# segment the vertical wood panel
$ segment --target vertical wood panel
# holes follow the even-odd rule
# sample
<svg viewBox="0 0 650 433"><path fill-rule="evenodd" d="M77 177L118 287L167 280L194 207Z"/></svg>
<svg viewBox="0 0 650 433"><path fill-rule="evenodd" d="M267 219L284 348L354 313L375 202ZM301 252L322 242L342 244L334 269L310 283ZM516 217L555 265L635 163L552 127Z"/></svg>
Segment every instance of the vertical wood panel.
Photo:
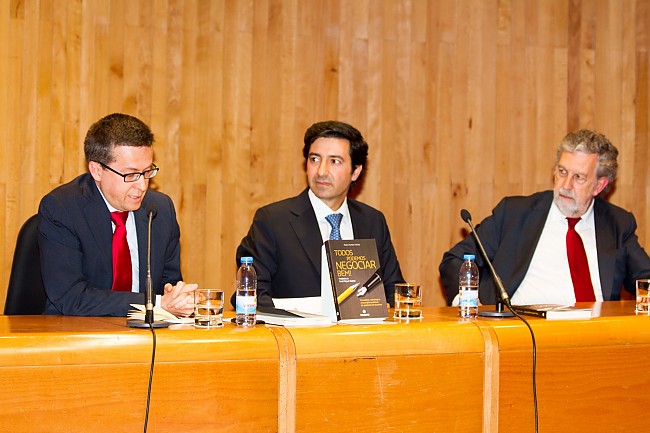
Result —
<svg viewBox="0 0 650 433"><path fill-rule="evenodd" d="M476 222L487 216L501 197L550 188L555 147L568 130L589 126L606 134L620 148L620 176L610 200L636 212L641 242L648 240L650 217L650 174L647 169L650 115L649 56L650 0L438 0L62 0L0 0L0 202L0 240L5 243L0 256L0 307L4 300L16 235L23 221L36 211L41 196L85 170L82 142L89 125L109 112L122 111L141 117L156 134L155 157L162 169L153 186L169 194L175 202L182 231L182 267L186 280L233 290L234 253L258 206L297 194L306 186L301 151L303 131L315 121L337 118L352 123L362 131L370 144L369 165L355 196L385 212L406 278L425 285L427 306L444 303L436 269L443 252L464 235L465 226L458 216L460 208L470 209Z"/></svg>

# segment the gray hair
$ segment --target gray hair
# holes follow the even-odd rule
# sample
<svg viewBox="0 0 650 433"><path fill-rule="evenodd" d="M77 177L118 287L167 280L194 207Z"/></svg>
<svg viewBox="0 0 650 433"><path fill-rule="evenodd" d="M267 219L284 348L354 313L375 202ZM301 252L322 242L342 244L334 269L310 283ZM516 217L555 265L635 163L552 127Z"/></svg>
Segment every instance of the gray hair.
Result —
<svg viewBox="0 0 650 433"><path fill-rule="evenodd" d="M571 132L564 137L557 150L556 157L556 167L563 152L580 152L598 155L597 178L607 177L609 182L603 192L607 192L609 188L616 178L618 166L617 160L618 150L609 140L605 135L592 130L583 129L577 131Z"/></svg>

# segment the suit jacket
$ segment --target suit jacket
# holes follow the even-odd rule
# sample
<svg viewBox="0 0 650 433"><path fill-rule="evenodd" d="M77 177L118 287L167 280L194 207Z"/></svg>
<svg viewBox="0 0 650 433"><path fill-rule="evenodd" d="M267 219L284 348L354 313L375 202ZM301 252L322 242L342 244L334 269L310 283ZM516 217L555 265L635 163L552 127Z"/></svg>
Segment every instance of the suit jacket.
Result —
<svg viewBox="0 0 650 433"><path fill-rule="evenodd" d="M144 294L112 291L112 230L110 213L91 175L86 173L55 189L42 199L39 208L39 242L43 279L48 300L45 313L52 314L94 316L126 316L131 303L144 304ZM156 206L157 213L152 223L151 256L151 267L153 286L156 294L162 294L165 283L175 283L182 279L180 268L180 232L173 203L168 196L156 191L148 190L144 198L141 208L134 213L137 234L140 272L139 277L140 292L144 293L146 285L148 216L145 209L150 202Z"/></svg>
<svg viewBox="0 0 650 433"><path fill-rule="evenodd" d="M257 293L259 305L273 306L272 298L312 297L321 295L321 248L323 243L316 216L308 196L308 188L298 196L274 203L257 210L248 234L243 239L237 250L237 263L242 256L253 256L258 279L258 288ZM385 218L381 212L356 200L348 199L348 205L355 238L376 240L385 291L388 303L393 304L394 283L404 282ZM234 305L234 294L231 301Z"/></svg>
<svg viewBox="0 0 650 433"><path fill-rule="evenodd" d="M553 198L553 191L545 191L526 197L506 197L494 208L493 213L477 226L476 230L489 256L509 295L512 296L524 279L542 232ZM619 300L622 286L631 293L635 293L635 279L650 277L650 258L639 244L635 231L637 226L633 214L607 202L596 196L594 206L594 219L600 279L604 300ZM448 304L458 293L458 274L464 254L475 254L481 278L479 289L479 298L483 304L495 304L495 284L471 234L445 254L439 267L443 284L446 290Z"/></svg>

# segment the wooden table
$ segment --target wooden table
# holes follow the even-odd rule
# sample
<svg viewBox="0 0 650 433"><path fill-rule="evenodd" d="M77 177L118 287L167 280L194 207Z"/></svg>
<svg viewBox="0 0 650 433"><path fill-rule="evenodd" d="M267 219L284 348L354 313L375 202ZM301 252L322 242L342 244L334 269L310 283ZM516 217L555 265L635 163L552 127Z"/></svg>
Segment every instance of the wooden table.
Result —
<svg viewBox="0 0 650 433"><path fill-rule="evenodd" d="M594 304L586 303L577 305L592 306L599 317L586 320L552 321L536 318L527 318L535 333L537 344L537 389L540 432L601 432L605 433L620 432L647 431L650 402L650 371L645 368L650 360L650 317L634 315L634 301ZM534 421L531 364L531 339L528 330L519 321L503 320L480 321L480 327L489 328L498 352L499 410L498 424L500 432L534 432Z"/></svg>
<svg viewBox="0 0 650 433"><path fill-rule="evenodd" d="M126 328L124 319L41 316L0 316L0 432L142 432L152 348L151 331ZM149 432L278 431L278 351L274 335L262 326L246 332L229 326L220 330L157 330L157 347L149 419Z"/></svg>
<svg viewBox="0 0 650 433"><path fill-rule="evenodd" d="M484 319L459 322L454 308L426 308L423 322L376 325L342 325L314 328L259 327L244 331L229 323L221 330L157 329L157 350L149 420L149 432L219 431L258 432L400 431L453 432L534 432L531 380L531 340L527 328L517 319ZM142 430L152 343L150 331L126 328L124 319L33 316L0 316L0 431L23 432L133 432ZM650 401L650 376L643 367L650 356L650 318L634 316L632 301L596 304L600 316L589 320L553 321L528 317L538 343L538 388L540 432L586 431L595 432L632 431L645 424L645 408Z"/></svg>

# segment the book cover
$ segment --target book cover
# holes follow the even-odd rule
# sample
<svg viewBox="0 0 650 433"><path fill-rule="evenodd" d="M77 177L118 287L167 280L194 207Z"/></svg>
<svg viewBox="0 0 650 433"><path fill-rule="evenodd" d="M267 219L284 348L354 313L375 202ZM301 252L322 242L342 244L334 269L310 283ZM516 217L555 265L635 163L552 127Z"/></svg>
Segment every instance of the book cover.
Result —
<svg viewBox="0 0 650 433"><path fill-rule="evenodd" d="M353 240L330 240L325 242L325 249L337 320L342 321L367 321L373 319L384 319L388 317L388 311L384 287L380 275L380 266L375 239L355 239Z"/></svg>
<svg viewBox="0 0 650 433"><path fill-rule="evenodd" d="M571 305L549 304L533 304L531 305L515 305L511 308L520 314L521 314L545 318L550 320L573 319L588 319L592 317L592 313L591 308L581 308Z"/></svg>

